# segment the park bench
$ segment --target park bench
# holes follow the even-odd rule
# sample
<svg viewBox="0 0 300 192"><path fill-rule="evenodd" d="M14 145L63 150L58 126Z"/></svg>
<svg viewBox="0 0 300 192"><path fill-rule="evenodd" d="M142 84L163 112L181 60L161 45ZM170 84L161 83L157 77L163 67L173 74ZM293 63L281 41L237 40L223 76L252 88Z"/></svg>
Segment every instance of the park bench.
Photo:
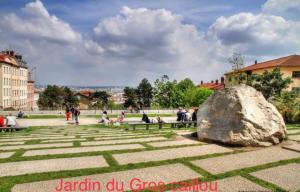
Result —
<svg viewBox="0 0 300 192"><path fill-rule="evenodd" d="M27 129L29 127L0 127L0 132L11 132L23 130Z"/></svg>
<svg viewBox="0 0 300 192"><path fill-rule="evenodd" d="M171 125L171 128L185 127L190 126L195 126L197 123L197 121L176 121L172 122L156 123L145 123L141 122L137 123L128 123L128 126L132 127L133 130L135 130L137 126L145 126L146 128L147 131L151 125L157 125L159 129L163 129L161 128L165 125Z"/></svg>

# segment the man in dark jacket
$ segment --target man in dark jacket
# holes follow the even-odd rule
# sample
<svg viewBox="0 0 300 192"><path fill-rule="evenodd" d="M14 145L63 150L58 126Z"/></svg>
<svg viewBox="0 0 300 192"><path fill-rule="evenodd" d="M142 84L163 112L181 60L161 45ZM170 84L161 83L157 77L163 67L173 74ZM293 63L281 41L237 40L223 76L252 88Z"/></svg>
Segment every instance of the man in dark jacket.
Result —
<svg viewBox="0 0 300 192"><path fill-rule="evenodd" d="M80 112L78 108L75 108L74 111L75 121L76 125L79 125L79 118Z"/></svg>

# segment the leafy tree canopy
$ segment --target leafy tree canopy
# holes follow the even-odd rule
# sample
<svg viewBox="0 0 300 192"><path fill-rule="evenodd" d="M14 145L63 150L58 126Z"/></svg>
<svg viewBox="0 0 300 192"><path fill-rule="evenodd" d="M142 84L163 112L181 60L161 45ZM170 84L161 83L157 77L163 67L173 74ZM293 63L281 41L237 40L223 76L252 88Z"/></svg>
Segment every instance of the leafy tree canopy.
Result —
<svg viewBox="0 0 300 192"><path fill-rule="evenodd" d="M283 90L287 88L292 81L291 78L287 77L288 78L283 78L283 74L281 72L279 68L276 68L271 71L266 71L265 70L263 74L253 74L248 77L247 84L253 87L259 91L261 91L265 98L268 99L273 96L279 96Z"/></svg>

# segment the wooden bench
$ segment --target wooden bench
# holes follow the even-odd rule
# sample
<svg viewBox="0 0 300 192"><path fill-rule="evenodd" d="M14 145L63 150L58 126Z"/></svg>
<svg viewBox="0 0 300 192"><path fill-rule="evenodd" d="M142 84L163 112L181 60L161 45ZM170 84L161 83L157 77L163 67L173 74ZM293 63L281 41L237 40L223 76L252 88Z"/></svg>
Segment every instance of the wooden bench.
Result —
<svg viewBox="0 0 300 192"><path fill-rule="evenodd" d="M0 132L11 132L23 130L27 129L29 127L0 127Z"/></svg>
<svg viewBox="0 0 300 192"><path fill-rule="evenodd" d="M185 128L188 124L189 125L195 126L197 123L197 121L185 121L181 122L176 121L174 122L155 123L129 123L128 125L132 127L133 129L134 130L135 130L137 126L145 126L147 131L151 125L158 125L158 128L161 129L162 129L163 125L171 125L171 128L175 128L179 126L177 125L183 125Z"/></svg>

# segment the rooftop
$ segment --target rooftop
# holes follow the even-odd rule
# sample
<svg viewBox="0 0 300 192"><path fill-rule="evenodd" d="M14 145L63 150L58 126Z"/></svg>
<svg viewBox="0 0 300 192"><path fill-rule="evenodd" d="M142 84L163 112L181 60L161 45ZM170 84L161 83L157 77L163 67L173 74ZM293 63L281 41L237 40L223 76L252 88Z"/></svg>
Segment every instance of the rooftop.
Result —
<svg viewBox="0 0 300 192"><path fill-rule="evenodd" d="M1 62L4 63L9 64L16 67L20 67L27 68L27 65L25 61L23 60L21 55L16 55L14 51L3 51L1 52L0 53L0 64Z"/></svg>
<svg viewBox="0 0 300 192"><path fill-rule="evenodd" d="M291 55L289 56L283 57L276 59L271 60L262 62L260 63L253 64L249 66L243 68L238 71L234 71L226 73L225 74L225 75L234 73L239 72L251 71L254 70L263 69L275 67L287 67L300 66L300 55Z"/></svg>

